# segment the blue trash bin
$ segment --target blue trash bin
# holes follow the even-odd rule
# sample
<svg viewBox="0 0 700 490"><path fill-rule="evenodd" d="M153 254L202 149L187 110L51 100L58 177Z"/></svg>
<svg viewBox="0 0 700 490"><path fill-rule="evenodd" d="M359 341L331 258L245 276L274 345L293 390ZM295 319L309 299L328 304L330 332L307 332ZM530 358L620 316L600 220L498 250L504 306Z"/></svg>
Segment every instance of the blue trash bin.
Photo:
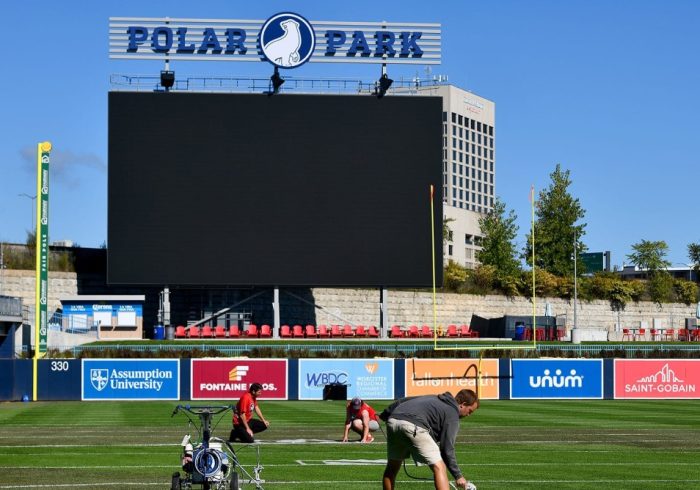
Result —
<svg viewBox="0 0 700 490"><path fill-rule="evenodd" d="M523 325L517 325L515 328L515 340L523 340L525 332L525 326Z"/></svg>
<svg viewBox="0 0 700 490"><path fill-rule="evenodd" d="M154 325L153 339L156 340L164 340L165 336L164 326L160 325L156 325L155 327Z"/></svg>

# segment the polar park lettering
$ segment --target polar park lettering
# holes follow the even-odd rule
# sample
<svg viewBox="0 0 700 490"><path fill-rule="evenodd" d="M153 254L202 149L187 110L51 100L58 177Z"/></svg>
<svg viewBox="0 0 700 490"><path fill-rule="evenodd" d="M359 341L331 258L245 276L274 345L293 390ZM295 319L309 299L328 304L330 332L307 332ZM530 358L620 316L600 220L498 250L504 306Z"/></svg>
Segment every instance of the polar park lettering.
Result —
<svg viewBox="0 0 700 490"><path fill-rule="evenodd" d="M207 27L197 33L189 32L187 27L177 27L159 26L149 31L147 26L131 26L127 27L128 43L127 51L132 53L138 51L141 46L146 46L156 53L167 53L175 46L176 53L187 54L205 54L209 52L213 54L234 55L238 53L245 56L247 50L245 43L247 35L245 28L235 27L228 27L219 35L213 27ZM334 56L340 48L346 47L348 56L392 56L421 58L423 51L418 42L423 33L404 31L398 33L386 30L373 31L369 36L374 39L372 48L365 32L356 30L348 37L343 30L327 30L323 36L326 41L325 56Z"/></svg>

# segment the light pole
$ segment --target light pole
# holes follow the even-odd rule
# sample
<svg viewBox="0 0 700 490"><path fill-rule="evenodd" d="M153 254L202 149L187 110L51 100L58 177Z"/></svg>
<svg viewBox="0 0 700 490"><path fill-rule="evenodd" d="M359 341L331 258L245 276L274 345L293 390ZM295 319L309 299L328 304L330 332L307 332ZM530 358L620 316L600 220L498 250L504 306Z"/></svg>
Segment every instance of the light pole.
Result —
<svg viewBox="0 0 700 490"><path fill-rule="evenodd" d="M35 201L37 196L35 195L33 196L25 193L21 193L17 195L21 197L26 197L30 199L32 202L32 209L31 207L32 215L32 226L31 231L34 232L35 226L35 215L36 217L35 208Z"/></svg>
<svg viewBox="0 0 700 490"><path fill-rule="evenodd" d="M574 229L573 251L574 271L574 312L573 327L572 331L571 338L572 343L576 344L580 344L579 332L577 326L577 247L577 239L576 230Z"/></svg>

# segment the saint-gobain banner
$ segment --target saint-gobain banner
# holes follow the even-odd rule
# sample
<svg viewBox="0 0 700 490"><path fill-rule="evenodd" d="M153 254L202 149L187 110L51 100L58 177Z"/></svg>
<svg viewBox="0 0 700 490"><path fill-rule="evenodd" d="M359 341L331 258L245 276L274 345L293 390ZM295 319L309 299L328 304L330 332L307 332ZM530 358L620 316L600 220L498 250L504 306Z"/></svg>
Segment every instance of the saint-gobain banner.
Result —
<svg viewBox="0 0 700 490"><path fill-rule="evenodd" d="M454 395L462 389L469 389L476 391L477 376L479 379L479 398L484 399L499 399L499 367L497 359L484 359L480 363L479 359L406 359L405 364L405 390L406 396L414 396L443 393L447 390Z"/></svg>
<svg viewBox="0 0 700 490"><path fill-rule="evenodd" d="M603 399L603 359L594 360L534 359L513 359L511 363L511 399Z"/></svg>
<svg viewBox="0 0 700 490"><path fill-rule="evenodd" d="M286 400L288 396L287 385L287 359L192 359L191 364L191 400L237 400L249 390L250 385L256 382L262 384L263 388L259 400Z"/></svg>
<svg viewBox="0 0 700 490"><path fill-rule="evenodd" d="M700 359L614 359L614 398L619 399L700 399Z"/></svg>
<svg viewBox="0 0 700 490"><path fill-rule="evenodd" d="M82 359L82 381L81 400L180 400L179 363L179 359Z"/></svg>
<svg viewBox="0 0 700 490"><path fill-rule="evenodd" d="M299 359L299 400L319 400L323 398L323 389L325 385L336 383L347 385L347 392L348 398L358 396L364 399L394 399L394 378L393 359Z"/></svg>

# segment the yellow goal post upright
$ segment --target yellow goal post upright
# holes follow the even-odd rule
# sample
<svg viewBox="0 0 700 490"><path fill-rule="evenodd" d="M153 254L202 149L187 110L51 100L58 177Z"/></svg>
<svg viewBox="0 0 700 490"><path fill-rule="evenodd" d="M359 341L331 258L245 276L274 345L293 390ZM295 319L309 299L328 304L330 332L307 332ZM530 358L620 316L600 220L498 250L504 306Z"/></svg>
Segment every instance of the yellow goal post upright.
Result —
<svg viewBox="0 0 700 490"><path fill-rule="evenodd" d="M461 345L442 345L438 340L438 329L442 329L437 322L436 279L436 260L435 225L434 208L435 190L434 185L430 185L430 204L432 259L432 280L433 328L434 351L458 350L479 352L479 358L478 365L472 364L468 365L463 375L459 377L440 377L416 378L415 359L413 363L413 371L412 375L414 380L453 379L474 379L478 395L482 378L501 378L502 376L481 376L484 350L536 350L537 346L536 333L536 297L535 288L536 284L535 267L535 230L534 223L535 211L534 185L531 186L530 193L531 217L532 279L532 317L533 315L531 342L521 343L517 345L487 344L476 345L472 344L467 346ZM474 375L468 374L472 369L476 371Z"/></svg>

